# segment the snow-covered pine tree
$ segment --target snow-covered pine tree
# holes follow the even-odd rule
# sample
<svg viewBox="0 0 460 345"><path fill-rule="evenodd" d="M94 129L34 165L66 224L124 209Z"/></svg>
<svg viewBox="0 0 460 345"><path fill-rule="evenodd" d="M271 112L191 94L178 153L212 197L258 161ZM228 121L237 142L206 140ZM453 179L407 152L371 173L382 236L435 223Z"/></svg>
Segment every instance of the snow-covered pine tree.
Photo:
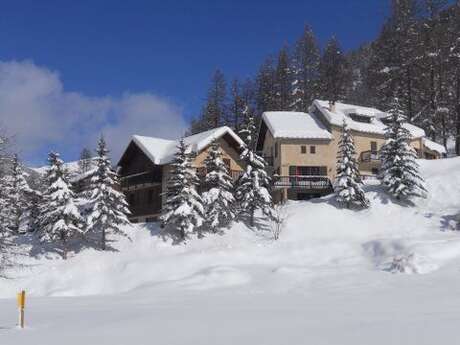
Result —
<svg viewBox="0 0 460 345"><path fill-rule="evenodd" d="M44 192L39 221L40 225L40 235L42 240L60 244L63 258L66 259L69 248L69 240L83 233L82 226L82 220L76 204L75 196L71 188L63 162L59 157L59 153L50 152L48 160L50 165L46 174L47 189Z"/></svg>
<svg viewBox="0 0 460 345"><path fill-rule="evenodd" d="M409 131L403 126L406 121L403 111L398 98L394 98L392 107L389 111L391 122L386 129L385 137L387 141L381 149L382 171L382 181L389 193L399 200L404 200L413 197L425 197L426 191L423 178L419 175L419 166L416 161L417 155L415 151L410 145L411 136Z"/></svg>
<svg viewBox="0 0 460 345"><path fill-rule="evenodd" d="M214 140L211 145L206 158L204 162L207 172L205 180L207 191L202 194L206 217L206 222L212 231L216 232L219 227L227 225L235 216L234 207L235 200L233 194L233 182L227 167L222 158L222 154L218 140Z"/></svg>
<svg viewBox="0 0 460 345"><path fill-rule="evenodd" d="M95 162L97 168L91 178L89 192L89 198L88 202L89 210L86 220L86 233L93 233L101 236L101 246L102 250L106 249L107 234L112 233L126 236L121 226L129 223L127 216L130 212L128 208L128 204L124 194L119 191L119 182L117 173L113 170L110 159L108 155L109 151L102 135L98 142L97 156Z"/></svg>
<svg viewBox="0 0 460 345"><path fill-rule="evenodd" d="M14 154L12 161L11 174L9 177L11 181L11 187L8 198L11 204L12 218L12 230L15 234L29 232L29 225L30 205L31 197L33 197L34 191L30 188L26 178L26 176L19 161L17 154Z"/></svg>
<svg viewBox="0 0 460 345"><path fill-rule="evenodd" d="M257 209L261 209L263 213L271 218L275 218L275 214L273 210L273 204L271 195L269 191L271 182L266 170L267 164L263 158L259 156L254 152L256 128L253 115L246 109L244 115L245 121L239 133L241 138L245 142L245 146L240 156L246 167L246 169L241 177L238 179L235 197L238 203L239 211L242 214L248 214L250 218L249 225L254 227L254 214Z"/></svg>
<svg viewBox="0 0 460 345"><path fill-rule="evenodd" d="M166 202L164 211L161 219L163 226L175 231L179 232L181 240L185 240L188 234L192 233L203 224L204 216L204 210L202 198L197 191L200 182L195 169L191 166L192 153L188 152L188 148L183 139L181 139L178 144L171 167L170 176L167 183Z"/></svg>
<svg viewBox="0 0 460 345"><path fill-rule="evenodd" d="M361 207L369 207L369 201L366 197L362 188L363 184L359 171L356 159L356 152L353 137L349 129L345 120L344 120L339 144L339 148L337 158L337 171L335 187L336 199L339 203L349 208L353 205Z"/></svg>
<svg viewBox="0 0 460 345"><path fill-rule="evenodd" d="M8 173L0 179L0 218L1 226L5 232L7 232L11 235L15 226L15 221L14 212L15 208L11 198L13 194L13 180L10 174Z"/></svg>

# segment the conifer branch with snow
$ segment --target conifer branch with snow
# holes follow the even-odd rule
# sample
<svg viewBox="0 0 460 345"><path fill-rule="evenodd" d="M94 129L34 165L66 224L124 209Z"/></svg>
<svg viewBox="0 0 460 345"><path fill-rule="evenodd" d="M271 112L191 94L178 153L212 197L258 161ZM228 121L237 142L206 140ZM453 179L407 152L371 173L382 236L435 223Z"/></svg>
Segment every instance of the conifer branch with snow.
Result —
<svg viewBox="0 0 460 345"><path fill-rule="evenodd" d="M97 156L95 160L96 169L93 174L90 181L88 208L88 214L86 218L86 227L85 232L96 234L101 237L101 249L106 250L107 235L111 234L127 236L121 227L129 223L127 216L130 214L125 196L120 190L118 176L112 167L111 161L108 155L109 151L102 135L98 143Z"/></svg>
<svg viewBox="0 0 460 345"><path fill-rule="evenodd" d="M34 197L34 191L30 188L26 178L26 176L19 161L17 154L15 154L12 161L11 176L11 189L9 197L9 201L11 202L12 210L12 231L16 233L28 231L30 227L29 212L32 197Z"/></svg>
<svg viewBox="0 0 460 345"><path fill-rule="evenodd" d="M167 184L166 201L161 220L163 226L171 230L179 232L180 240L185 240L188 235L197 231L202 224L205 216L203 202L201 197L197 191L200 182L197 176L196 169L192 167L191 163L192 159L192 154L182 138L179 142L171 167L170 175Z"/></svg>
<svg viewBox="0 0 460 345"><path fill-rule="evenodd" d="M50 152L48 160L50 165L46 174L47 189L44 193L40 219L40 235L42 240L60 244L63 258L67 259L68 245L69 240L83 233L82 224L82 220L76 203L76 199L74 193L68 180L68 175L60 158L58 153Z"/></svg>
<svg viewBox="0 0 460 345"><path fill-rule="evenodd" d="M403 126L406 121L403 111L398 98L394 98L392 108L387 112L390 114L391 122L386 129L385 137L387 141L381 150L382 170L382 181L388 192L399 200L405 200L414 197L422 197L426 196L427 191L424 185L424 181L419 172L419 166L416 160L417 156L416 152L410 145L411 136L409 131Z"/></svg>
<svg viewBox="0 0 460 345"><path fill-rule="evenodd" d="M234 207L235 200L233 194L233 182L227 167L222 158L222 152L218 141L214 140L211 145L207 157L204 162L206 170L205 184L207 189L202 195L206 217L206 223L213 232L216 232L218 228L229 224L235 216Z"/></svg>
<svg viewBox="0 0 460 345"><path fill-rule="evenodd" d="M349 129L345 120L344 119L339 145L339 149L337 159L337 170L335 186L336 199L339 204L344 205L349 209L352 205L362 207L369 207L369 200L367 199L363 190L363 183L359 171L358 164L356 160L356 152L353 137Z"/></svg>
<svg viewBox="0 0 460 345"><path fill-rule="evenodd" d="M256 127L255 126L254 117L251 115L246 107L245 114L245 121L239 134L245 144L243 151L240 156L246 167L244 172L238 181L235 196L238 203L240 213L249 215L250 219L250 226L254 226L254 215L256 210L259 209L266 215L273 219L275 216L272 199L270 192L270 188L271 180L267 173L266 168L267 164L265 160L254 152Z"/></svg>

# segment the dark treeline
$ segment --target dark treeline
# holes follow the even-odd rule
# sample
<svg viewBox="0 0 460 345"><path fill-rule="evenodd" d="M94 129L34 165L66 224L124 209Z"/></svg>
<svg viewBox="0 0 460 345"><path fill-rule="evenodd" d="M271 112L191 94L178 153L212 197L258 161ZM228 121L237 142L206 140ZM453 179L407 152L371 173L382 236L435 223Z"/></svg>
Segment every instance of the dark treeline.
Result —
<svg viewBox="0 0 460 345"><path fill-rule="evenodd" d="M456 153L460 154L460 0L451 5L448 0L391 0L391 11L378 36L375 40L347 53L343 51L337 37L332 37L321 50L312 28L306 26L302 34L292 46L283 46L276 56L267 57L253 77L243 81L236 79L228 82L220 69L213 74L206 100L201 113L191 124L190 132L194 133L226 124L238 131L242 121L241 115L246 108L257 118L265 111L289 110L294 111L307 111L315 97L333 102L340 101L376 107L385 111L390 108L393 98L398 97L408 121L425 129L428 137L445 145L450 137L455 139Z"/></svg>

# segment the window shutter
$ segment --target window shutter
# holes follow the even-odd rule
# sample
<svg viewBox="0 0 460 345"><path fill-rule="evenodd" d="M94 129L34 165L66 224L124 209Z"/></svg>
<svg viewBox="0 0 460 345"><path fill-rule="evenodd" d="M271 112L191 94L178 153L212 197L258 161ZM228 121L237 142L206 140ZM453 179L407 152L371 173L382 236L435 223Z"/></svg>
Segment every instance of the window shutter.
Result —
<svg viewBox="0 0 460 345"><path fill-rule="evenodd" d="M296 175L297 167L295 166L289 166L289 175Z"/></svg>

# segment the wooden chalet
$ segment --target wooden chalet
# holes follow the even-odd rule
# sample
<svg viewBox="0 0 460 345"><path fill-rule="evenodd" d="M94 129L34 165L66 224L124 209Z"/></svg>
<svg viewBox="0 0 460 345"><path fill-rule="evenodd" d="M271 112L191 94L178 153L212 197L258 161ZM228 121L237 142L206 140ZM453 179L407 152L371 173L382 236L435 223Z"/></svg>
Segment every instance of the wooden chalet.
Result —
<svg viewBox="0 0 460 345"><path fill-rule="evenodd" d="M131 212L130 221L135 222L148 222L155 221L161 213L165 200L165 194L171 163L177 150L178 140L169 140L153 137L134 135L128 145L118 163L118 172L120 177L121 187L127 198ZM230 128L225 126L183 138L185 143L194 155L192 166L198 170L199 177L204 178L205 174L204 161L211 143L215 139L219 141L224 161L235 181L241 174L243 169L239 156L243 142Z"/></svg>

